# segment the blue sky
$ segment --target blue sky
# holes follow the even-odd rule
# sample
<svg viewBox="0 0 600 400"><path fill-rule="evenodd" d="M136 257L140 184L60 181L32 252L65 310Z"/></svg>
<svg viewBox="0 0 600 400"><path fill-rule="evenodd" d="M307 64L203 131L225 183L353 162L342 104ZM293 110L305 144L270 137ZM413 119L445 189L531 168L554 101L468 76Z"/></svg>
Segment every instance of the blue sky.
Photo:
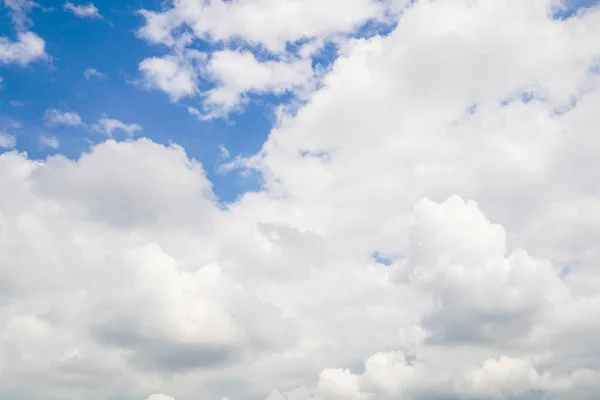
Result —
<svg viewBox="0 0 600 400"><path fill-rule="evenodd" d="M242 113L233 113L227 117L208 121L200 121L186 111L186 106L195 102L191 101L173 102L162 92L141 88L132 82L139 79L138 62L145 58L162 54L162 45L150 45L136 36L135 32L143 24L143 18L136 12L141 9L160 9L160 1L104 1L95 2L104 19L79 18L57 6L52 12L35 7L30 14L33 24L32 30L45 40L51 61L31 64L24 68L18 65L0 65L0 74L4 79L0 95L0 129L16 136L18 151L26 151L32 158L45 158L50 154L59 153L75 159L92 144L107 139L103 133L87 131L83 126L67 127L62 125L50 126L44 123L43 115L48 108L77 112L83 121L91 123L97 120L104 114L127 123L136 122L144 128L136 134L164 144L174 141L185 148L189 156L199 160L203 163L218 195L223 201L234 200L238 193L257 187L258 181L250 177L241 177L237 173L219 174L216 170L220 155L219 146L224 145L232 156L256 153L266 138L274 121L273 106L278 98L265 96L252 102ZM15 31L6 8L1 8L0 35L15 38ZM55 136L61 142L57 150L39 144L39 136ZM90 67L102 72L107 77L86 79L83 72ZM41 7L55 7L57 2L39 1ZM116 133L115 140L125 139L127 135Z"/></svg>

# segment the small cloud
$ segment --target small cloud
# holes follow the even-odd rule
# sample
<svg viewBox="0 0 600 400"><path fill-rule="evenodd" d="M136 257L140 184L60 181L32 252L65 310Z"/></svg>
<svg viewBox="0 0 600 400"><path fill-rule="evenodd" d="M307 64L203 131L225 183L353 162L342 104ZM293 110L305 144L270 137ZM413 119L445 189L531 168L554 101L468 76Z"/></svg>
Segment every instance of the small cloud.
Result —
<svg viewBox="0 0 600 400"><path fill-rule="evenodd" d="M0 133L0 148L8 149L12 149L15 148L16 144L16 138L12 135L1 132Z"/></svg>
<svg viewBox="0 0 600 400"><path fill-rule="evenodd" d="M21 107L25 104L21 101L18 101L12 100L9 102L12 106L17 107Z"/></svg>
<svg viewBox="0 0 600 400"><path fill-rule="evenodd" d="M85 79L88 80L92 78L104 79L106 76L105 74L93 68L87 68L84 72Z"/></svg>
<svg viewBox="0 0 600 400"><path fill-rule="evenodd" d="M53 149L57 149L60 145L60 144L59 140L55 137L41 136L39 139L40 144L46 147L52 148Z"/></svg>
<svg viewBox="0 0 600 400"><path fill-rule="evenodd" d="M116 119L110 119L105 115L95 124L91 126L94 131L105 133L107 136L112 137L112 135L115 130L119 130L125 132L128 136L132 136L135 132L143 130L142 126L136 123L128 124Z"/></svg>
<svg viewBox="0 0 600 400"><path fill-rule="evenodd" d="M94 18L103 19L99 12L98 8L92 3L85 5L75 5L70 2L65 2L63 9L71 12L78 17L83 18Z"/></svg>
<svg viewBox="0 0 600 400"><path fill-rule="evenodd" d="M190 105L187 109L188 113L195 117L199 119L202 119L203 115L199 110L191 106Z"/></svg>
<svg viewBox="0 0 600 400"><path fill-rule="evenodd" d="M45 41L34 33L32 32L21 32L17 34L17 41L12 41L6 37L0 37L0 63L8 64L12 64L12 63L24 66L32 62L49 58L45 51Z"/></svg>
<svg viewBox="0 0 600 400"><path fill-rule="evenodd" d="M218 147L219 151L218 159L222 161L230 158L230 153L228 149L222 144L221 143Z"/></svg>
<svg viewBox="0 0 600 400"><path fill-rule="evenodd" d="M59 110L55 109L48 109L44 115L44 119L48 124L57 125L62 125L75 126L82 125L83 123L78 113L74 112L63 112Z"/></svg>
<svg viewBox="0 0 600 400"><path fill-rule="evenodd" d="M146 87L150 89L158 89L168 94L172 101L176 101L182 98L194 95L198 92L198 77L192 61L195 61L197 57L188 55L188 58L184 58L172 56L158 57L153 57L145 59L139 64L139 70L143 76L143 81Z"/></svg>

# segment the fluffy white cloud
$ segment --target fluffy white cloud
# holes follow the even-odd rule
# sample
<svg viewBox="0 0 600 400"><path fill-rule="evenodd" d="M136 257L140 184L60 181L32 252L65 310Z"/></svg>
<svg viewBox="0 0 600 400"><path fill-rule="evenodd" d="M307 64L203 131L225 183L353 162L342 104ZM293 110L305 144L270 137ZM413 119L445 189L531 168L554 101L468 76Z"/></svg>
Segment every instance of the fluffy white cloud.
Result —
<svg viewBox="0 0 600 400"><path fill-rule="evenodd" d="M15 63L23 66L33 62L47 58L45 50L45 41L33 32L20 32L17 37L17 41L13 41L6 37L0 37L0 62L7 64Z"/></svg>
<svg viewBox="0 0 600 400"><path fill-rule="evenodd" d="M125 132L129 136L133 136L137 132L143 130L142 126L136 123L125 123L119 120L109 118L105 115L95 124L92 125L92 129L96 131L105 133L107 136L112 137L114 131L121 131Z"/></svg>
<svg viewBox="0 0 600 400"><path fill-rule="evenodd" d="M213 82L214 88L201 93L204 98L203 111L188 106L189 113L201 119L208 119L225 116L232 111L237 109L244 101L244 96L248 94L263 94L270 93L278 95L288 92L298 92L306 88L311 84L314 73L309 59L299 59L293 62L281 61L258 61L252 53L224 50L212 54L208 63L204 54L188 51L181 55L172 55L145 59L138 66L144 78L143 82L146 87L160 90L168 94L173 101L200 93L199 84L201 77Z"/></svg>
<svg viewBox="0 0 600 400"><path fill-rule="evenodd" d="M205 107L209 110L209 116L216 115L225 115L237 107L242 100L242 96L247 93L268 93L281 94L287 91L293 91L310 84L313 72L310 60L300 60L290 63L279 61L273 61L259 62L251 52L222 51L214 53L207 67L208 73L217 84L216 88L209 91L206 95Z"/></svg>
<svg viewBox="0 0 600 400"><path fill-rule="evenodd" d="M78 126L84 124L79 114L73 111L63 111L56 109L47 109L44 115L44 120L49 124L57 125Z"/></svg>
<svg viewBox="0 0 600 400"><path fill-rule="evenodd" d="M422 201L417 206L412 220L408 251L410 256L406 276L399 276L424 292L432 294L434 306L422 323L431 333L430 341L444 343L470 343L521 340L541 321L547 317L545 313L569 299L568 292L549 262L534 259L521 250L515 250L505 259L506 239L504 229L497 225L492 225L478 212L474 203L464 203L459 197L453 197L440 206L430 201ZM466 224L470 229L462 229Z"/></svg>
<svg viewBox="0 0 600 400"><path fill-rule="evenodd" d="M17 35L16 41L4 36L0 37L0 63L7 64L17 64L24 66L34 62L44 60L49 58L45 50L46 45L45 41L36 34L28 30L33 23L27 14L34 8L39 5L32 0L5 0L0 3L0 9L6 8L11 16Z"/></svg>
<svg viewBox="0 0 600 400"><path fill-rule="evenodd" d="M64 10L68 11L81 18L96 18L101 19L102 17L99 12L98 8L92 3L87 4L83 5L76 5L70 2L66 2L63 6Z"/></svg>
<svg viewBox="0 0 600 400"><path fill-rule="evenodd" d="M343 44L340 57L297 113L278 112L276 126L258 155L235 159L234 166L256 170L265 181L262 187L227 205L219 204L202 166L177 145L161 146L147 139L102 142L74 161L58 156L36 161L14 151L0 155L0 340L0 384L13 398L68 399L134 398L155 400L207 398L289 400L363 399L381 400L502 399L592 400L599 389L600 285L598 239L600 235L600 170L597 166L600 80L594 71L600 56L600 10L595 7L566 20L552 20L553 0L447 1L419 1L405 11L391 34ZM259 90L287 90L296 86L297 72L274 62L266 69L239 53L222 53L253 66L248 78L224 67L216 70L237 96ZM202 68L174 55L153 81L181 97L196 93ZM243 2L211 3L210 7L252 7ZM176 3L193 11L196 1ZM373 253L391 260L390 266L378 261ZM305 38L314 32L304 25Z"/></svg>
<svg viewBox="0 0 600 400"><path fill-rule="evenodd" d="M171 99L175 100L195 94L198 90L197 85L198 83L197 72L188 60L172 56L166 56L164 57L154 57L143 60L139 65L139 70L144 76L145 83L147 87L161 90L170 95Z"/></svg>
<svg viewBox="0 0 600 400"><path fill-rule="evenodd" d="M141 11L146 23L138 32L139 36L154 44L165 44L174 52L163 57L154 57L141 61L140 70L148 86L157 88L169 94L173 100L199 94L199 80L214 87L202 93L204 97L204 108L201 118L206 119L225 116L230 112L240 108L245 94L281 94L287 91L297 95L314 86L314 78L320 71L314 71L312 57L329 42L344 43L346 36L354 33L367 22L384 23L393 22L393 17L408 3L402 0L391 1L367 0L331 1L326 3L310 0L288 0L282 1L262 0L257 2L216 0L207 2L197 1L167 2L165 9L161 12L145 10ZM213 51L208 62L197 66L187 49L195 39L207 40L224 46L225 50ZM260 62L256 55L264 57L259 48L276 57ZM237 44L241 41L249 45L250 49L239 51ZM298 51L288 49L288 45L298 45Z"/></svg>
<svg viewBox="0 0 600 400"><path fill-rule="evenodd" d="M162 12L143 10L142 14L147 22L139 31L140 36L153 43L173 44L182 39L173 32L182 26L188 26L197 38L208 38L214 41L227 41L240 38L250 43L262 45L271 50L283 51L287 43L292 43L302 39L309 39L326 36L341 32L348 32L370 19L384 19L389 4L394 2L369 0L332 1L324 2L313 0L293 0L277 1L273 0L249 1L234 1L214 0L206 3L201 1L170 2L166 10Z"/></svg>

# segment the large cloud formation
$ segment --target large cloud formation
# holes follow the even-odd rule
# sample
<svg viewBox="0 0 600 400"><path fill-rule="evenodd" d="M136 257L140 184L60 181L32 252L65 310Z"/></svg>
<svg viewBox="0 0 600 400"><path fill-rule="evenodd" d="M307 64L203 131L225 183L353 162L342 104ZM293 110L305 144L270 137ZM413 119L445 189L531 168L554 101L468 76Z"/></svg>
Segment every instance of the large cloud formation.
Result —
<svg viewBox="0 0 600 400"><path fill-rule="evenodd" d="M598 240L600 236L599 92L600 8L589 8L567 18L555 18L558 2L550 0L421 1L398 13L399 25L388 35L343 42L338 59L296 113L282 112L262 151L229 167L255 169L265 178L263 188L223 207L215 196L201 164L176 145L165 147L149 140L105 141L74 161L58 156L37 162L16 151L0 155L0 395L11 399L170 400L214 399L321 400L329 399L424 400L472 399L567 400L595 399L600 388L600 284ZM222 39L243 34L277 52L282 42L357 25L353 7L339 21L299 16L298 25L274 25L272 37L263 23L258 31L226 31L223 25L194 25L199 33ZM149 16L146 37L167 42L192 2L180 1L176 10ZM215 5L210 12L235 20L245 15L240 1ZM356 0L352 7L370 3Z"/></svg>

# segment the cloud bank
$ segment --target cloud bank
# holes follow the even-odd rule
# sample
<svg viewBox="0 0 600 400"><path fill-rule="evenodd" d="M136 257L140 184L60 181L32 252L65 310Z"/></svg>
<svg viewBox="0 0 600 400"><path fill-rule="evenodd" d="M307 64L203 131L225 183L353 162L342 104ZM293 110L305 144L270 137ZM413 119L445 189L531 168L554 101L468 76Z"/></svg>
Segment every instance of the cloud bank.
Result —
<svg viewBox="0 0 600 400"><path fill-rule="evenodd" d="M16 150L0 154L0 349L0 386L11 399L219 399L314 400L345 399L468 400L584 400L596 398L599 383L600 284L598 239L600 234L599 112L600 9L591 7L567 18L557 19L555 0L446 1L380 2L358 0L336 5L338 16L325 6L291 0L280 2L207 2L179 2L162 12L146 12L141 37L175 47L186 38L173 33L185 22L196 36L225 41L240 37L280 55L291 41L331 36L354 28L366 19L400 18L390 34L342 40L337 61L302 94L306 102L294 112L282 109L260 153L237 159L231 167L255 171L263 178L262 188L226 205L218 201L203 165L177 144L161 145L144 138L101 142L73 161L60 155L37 161ZM198 92L194 60L208 61L221 85L208 96L232 106L245 92L289 90L312 75L303 58L259 61L253 53L219 53L206 58L173 53L143 61L139 68L175 101ZM113 129L137 131L130 125L104 118L99 126L109 136ZM267 25L255 11L260 6L275 23ZM228 65L230 59L248 71L248 76Z"/></svg>

